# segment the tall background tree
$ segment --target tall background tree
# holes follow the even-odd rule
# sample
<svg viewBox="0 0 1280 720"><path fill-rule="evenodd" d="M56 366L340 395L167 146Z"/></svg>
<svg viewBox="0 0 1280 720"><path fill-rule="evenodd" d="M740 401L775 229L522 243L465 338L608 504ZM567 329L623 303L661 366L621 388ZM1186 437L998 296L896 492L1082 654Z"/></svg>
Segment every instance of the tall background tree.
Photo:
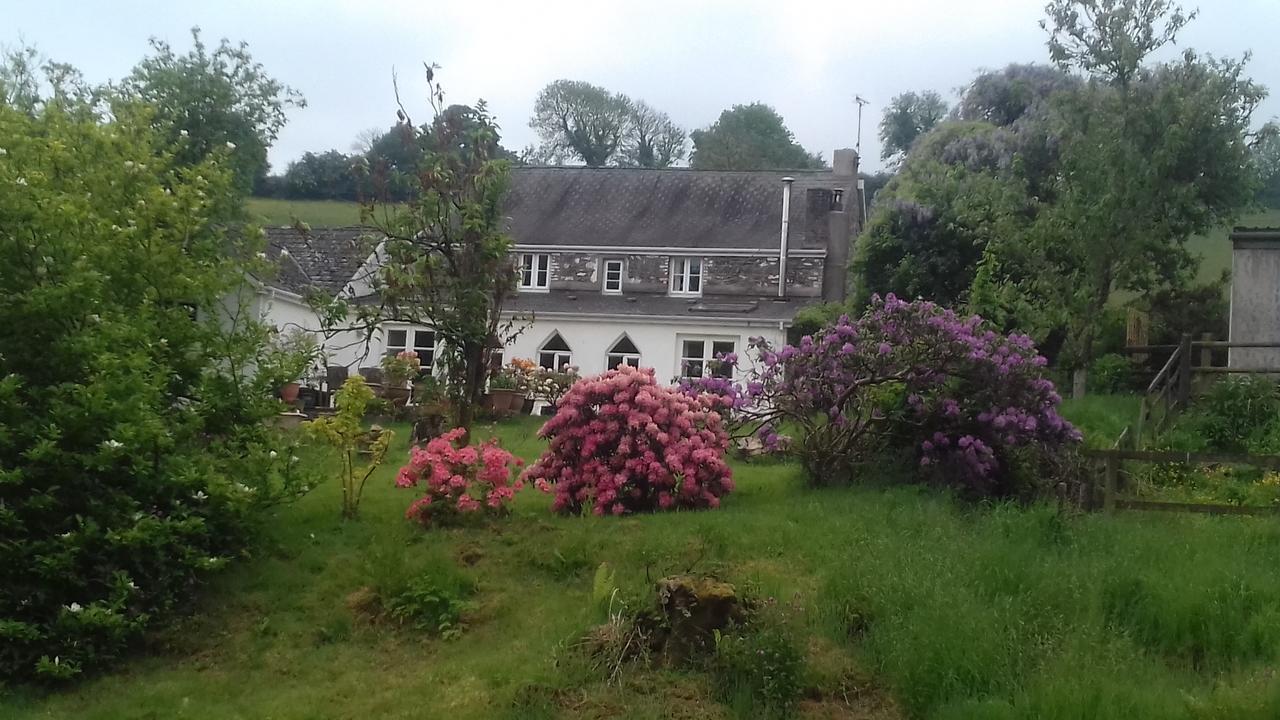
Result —
<svg viewBox="0 0 1280 720"><path fill-rule="evenodd" d="M927 133L943 120L948 110L947 104L937 92L929 91L918 93L913 91L897 95L892 99L879 124L879 137L882 143L881 158L896 164L907 154L915 140Z"/></svg>
<svg viewBox="0 0 1280 720"><path fill-rule="evenodd" d="M890 291L963 304L1005 326L1029 332L1064 366L1087 368L1115 314L1109 311L1118 296L1148 310L1214 292L1193 286L1196 262L1185 246L1189 237L1228 223L1255 198L1263 146L1250 131L1251 113L1265 92L1245 75L1242 61L1205 59L1189 51L1171 62L1152 63L1149 54L1172 41L1191 16L1170 3L1145 0L1062 0L1049 5L1050 54L1058 66L1017 65L981 74L965 89L952 116L913 144L898 175L886 187L855 255L858 284L863 291ZM1161 307L1163 316L1194 317L1177 309Z"/></svg>
<svg viewBox="0 0 1280 720"><path fill-rule="evenodd" d="M603 167L615 161L622 148L632 120L633 102L622 93L612 93L604 88L581 81L557 80L544 87L535 100L534 113L529 124L538 134L542 144L540 150L548 159L578 158L589 167Z"/></svg>
<svg viewBox="0 0 1280 720"><path fill-rule="evenodd" d="M184 54L177 53L167 42L154 38L150 42L154 53L143 59L123 82L121 89L124 95L153 107L153 122L175 148L179 162L195 164L214 153L230 149L236 186L246 194L266 175L268 149L285 123L287 109L305 107L305 101L299 93L268 74L263 66L252 58L246 43L234 44L224 38L212 50L202 41L199 28L192 28L192 50Z"/></svg>
<svg viewBox="0 0 1280 720"><path fill-rule="evenodd" d="M557 80L544 87L537 97L530 125L539 134L540 144L533 154L539 163L556 163L579 161L591 167L615 165L657 168L668 167L681 161L687 152L687 133L665 113L640 100L635 100L622 93L613 93L604 88L581 81Z"/></svg>
<svg viewBox="0 0 1280 720"><path fill-rule="evenodd" d="M717 170L814 169L824 168L826 164L820 155L810 153L795 141L794 135L786 126L782 117L771 107L761 102L747 105L736 105L722 112L717 121L707 128L691 132L693 151L690 157L690 165L696 169Z"/></svg>

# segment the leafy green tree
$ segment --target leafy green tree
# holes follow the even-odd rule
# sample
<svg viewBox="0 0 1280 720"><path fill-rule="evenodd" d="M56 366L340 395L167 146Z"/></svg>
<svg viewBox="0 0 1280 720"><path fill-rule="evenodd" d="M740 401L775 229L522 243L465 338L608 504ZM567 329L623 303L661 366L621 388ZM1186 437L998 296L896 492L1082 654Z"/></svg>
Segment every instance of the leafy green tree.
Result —
<svg viewBox="0 0 1280 720"><path fill-rule="evenodd" d="M879 137L882 144L881 159L899 162L904 158L916 139L926 134L945 118L948 108L946 102L934 90L920 93L908 92L897 95L892 99L879 124Z"/></svg>
<svg viewBox="0 0 1280 720"><path fill-rule="evenodd" d="M566 157L578 158L589 167L603 167L616 160L617 155L622 149L632 122L633 102L622 93L611 93L604 88L581 81L557 80L543 88L535 101L534 112L529 124L538 134L542 143L540 153L556 161Z"/></svg>
<svg viewBox="0 0 1280 720"><path fill-rule="evenodd" d="M415 143L421 152L409 202L388 204L375 196L363 213L376 230L376 250L381 261L369 280L372 302L349 303L339 298L321 309L330 327L350 322L370 333L385 322L396 321L430 326L436 333L438 353L459 426L469 428L484 393L490 349L504 346L513 331L513 323L502 318L503 303L515 291L516 277L510 257L511 239L503 231L502 199L508 187L510 162L502 158L497 128L483 101L464 111L448 112L432 66L426 67L434 118L425 132L431 136ZM406 136L415 136L418 128L406 116L401 126Z"/></svg>
<svg viewBox="0 0 1280 720"><path fill-rule="evenodd" d="M690 157L690 164L694 169L717 170L814 169L825 168L826 164L820 155L811 154L795 141L793 134L785 125L782 117L771 107L761 102L748 105L736 105L722 112L718 120L706 129L692 131L693 151Z"/></svg>
<svg viewBox="0 0 1280 720"><path fill-rule="evenodd" d="M237 297L246 273L266 274L260 232L227 232L226 213L239 205L229 150L217 149L191 165L154 125L154 108L113 97L110 114L57 93L22 109L0 105L0 334L0 678L60 681L109 665L157 619L186 601L203 576L241 553L251 529L253 508L305 491L290 450L266 431L266 420L280 410L273 394L297 359L271 349L269 329ZM40 86L62 84L56 67Z"/></svg>
<svg viewBox="0 0 1280 720"><path fill-rule="evenodd" d="M198 27L191 30L193 47L187 54L177 54L167 42L153 38L151 42L153 54L143 59L123 82L122 89L127 95L154 108L153 121L176 149L178 161L194 166L213 153L229 149L234 166L236 185L246 195L267 171L267 151L285 122L287 108L305 108L305 101L299 93L270 76L261 64L253 60L246 43L233 44L225 38L211 50L202 41Z"/></svg>
<svg viewBox="0 0 1280 720"><path fill-rule="evenodd" d="M1041 64L1015 64L999 70L980 73L965 89L954 111L955 116L958 120L987 122L1000 127L1010 127L1023 118L1043 115L1049 98L1060 91L1077 88L1081 83L1080 79L1054 66Z"/></svg>
<svg viewBox="0 0 1280 720"><path fill-rule="evenodd" d="M1165 285L1187 282L1194 263L1184 244L1190 236L1230 222L1253 195L1255 181L1246 140L1252 112L1266 92L1245 76L1242 62L1201 58L1189 50L1176 62L1146 66L1148 56L1170 42L1195 15L1166 0L1055 0L1047 7L1050 55L1059 66L1089 73L1089 83L1060 106L1060 177L1057 200L1041 215L1035 243L1058 270L1061 293L1044 301L1070 309L1067 363L1080 369L1092 362L1102 311L1117 289L1144 294Z"/></svg>
<svg viewBox="0 0 1280 720"><path fill-rule="evenodd" d="M334 150L318 154L309 152L290 164L284 176L285 187L284 192L287 197L294 198L347 200L357 200L357 179L352 167L356 159Z"/></svg>
<svg viewBox="0 0 1280 720"><path fill-rule="evenodd" d="M1253 161L1259 180L1259 186L1256 199L1259 204L1271 208L1280 208L1280 123L1272 121L1265 124L1256 135L1252 147Z"/></svg>
<svg viewBox="0 0 1280 720"><path fill-rule="evenodd" d="M631 104L630 122L621 155L623 164L651 168L665 168L683 159L687 150L688 137L686 132L672 121L666 113L658 111L642 101L636 101Z"/></svg>

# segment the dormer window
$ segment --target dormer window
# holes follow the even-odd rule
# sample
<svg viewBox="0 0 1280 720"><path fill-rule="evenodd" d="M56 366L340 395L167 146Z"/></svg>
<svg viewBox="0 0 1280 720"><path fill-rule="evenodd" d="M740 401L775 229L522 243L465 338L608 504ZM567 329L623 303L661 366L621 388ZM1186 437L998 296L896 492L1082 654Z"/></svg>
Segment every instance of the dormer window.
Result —
<svg viewBox="0 0 1280 720"><path fill-rule="evenodd" d="M538 253L523 253L520 257L520 289L530 291L549 290L549 277L550 255Z"/></svg>
<svg viewBox="0 0 1280 720"><path fill-rule="evenodd" d="M702 289L701 281L702 265L700 258L692 258L679 257L671 259L670 280L670 294L686 296L700 296Z"/></svg>
<svg viewBox="0 0 1280 720"><path fill-rule="evenodd" d="M622 260L618 259L606 259L603 264L603 292L606 294L621 294L622 292L624 265Z"/></svg>

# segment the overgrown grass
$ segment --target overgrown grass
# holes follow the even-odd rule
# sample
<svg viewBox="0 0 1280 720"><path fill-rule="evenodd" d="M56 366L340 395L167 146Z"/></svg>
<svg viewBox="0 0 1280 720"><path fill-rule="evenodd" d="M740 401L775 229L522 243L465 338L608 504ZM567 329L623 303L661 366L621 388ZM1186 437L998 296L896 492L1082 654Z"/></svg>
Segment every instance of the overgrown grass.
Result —
<svg viewBox="0 0 1280 720"><path fill-rule="evenodd" d="M591 596L594 568L607 561L623 597L644 598L657 577L683 571L713 573L793 610L797 644L806 650L805 695L796 712L809 717L1050 718L1280 718L1280 573L1275 572L1280 530L1274 520L1153 515L1072 516L1048 507L964 506L926 488L806 490L793 465L737 465L739 488L718 511L622 518L558 518L548 513L549 498L529 489L517 496L513 517L478 528L422 531L401 518L412 493L392 488L393 466L373 478L358 522L339 521L337 487L332 482L270 520L262 550L212 582L201 604L119 672L43 697L29 691L0 701L0 718L317 718L754 717L752 708L722 705L708 676L698 672L625 670L613 685L577 661L568 646L601 618ZM442 562L473 588L461 638L449 641L367 619L347 606L362 587L392 585L423 572L443 573ZM530 460L540 447L534 418L497 427L507 446Z"/></svg>
<svg viewBox="0 0 1280 720"><path fill-rule="evenodd" d="M1087 395L1078 399L1064 398L1060 408L1061 414L1083 432L1087 446L1097 448L1110 448L1126 427L1134 424L1137 420L1141 399L1138 395Z"/></svg>

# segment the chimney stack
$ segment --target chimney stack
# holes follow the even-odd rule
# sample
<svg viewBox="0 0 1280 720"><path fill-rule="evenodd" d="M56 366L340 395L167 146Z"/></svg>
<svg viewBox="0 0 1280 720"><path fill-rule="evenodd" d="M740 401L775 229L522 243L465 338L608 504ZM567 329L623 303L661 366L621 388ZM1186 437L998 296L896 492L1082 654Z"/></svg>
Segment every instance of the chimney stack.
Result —
<svg viewBox="0 0 1280 720"><path fill-rule="evenodd" d="M859 157L856 150L848 148L834 150L832 167L833 193L841 196L842 202L828 213L827 249L823 273L822 297L825 302L843 302L848 296L848 268L855 236L861 227L862 201L858 178Z"/></svg>

